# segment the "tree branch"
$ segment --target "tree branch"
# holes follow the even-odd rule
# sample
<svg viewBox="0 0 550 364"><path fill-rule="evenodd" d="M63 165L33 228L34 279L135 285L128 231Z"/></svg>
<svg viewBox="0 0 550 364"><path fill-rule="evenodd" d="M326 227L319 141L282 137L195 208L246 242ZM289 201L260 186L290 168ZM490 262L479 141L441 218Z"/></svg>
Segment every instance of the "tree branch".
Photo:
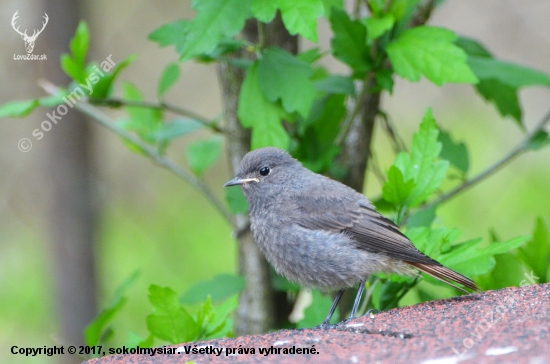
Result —
<svg viewBox="0 0 550 364"><path fill-rule="evenodd" d="M86 115L90 116L93 120L122 138L136 145L151 159L167 169L203 193L212 204L229 223L233 224L232 216L221 201L216 197L206 184L202 182L190 172L184 169L168 158L159 153L159 151L128 132L115 127L111 119L92 105L86 103L81 101L74 104L75 108ZM60 91L60 88L46 80L38 80L39 86L43 88L48 94L55 95Z"/></svg>
<svg viewBox="0 0 550 364"><path fill-rule="evenodd" d="M155 109L166 110L174 113L197 121L214 131L220 133L224 133L224 130L214 122L194 112L163 102L159 103L144 101L129 100L118 98L89 98L88 100L89 104L116 107L124 106L148 108Z"/></svg>
<svg viewBox="0 0 550 364"><path fill-rule="evenodd" d="M473 178L465 182L454 189L444 194L435 200L423 206L421 210L426 210L445 202L461 192L477 184L490 176L524 152L528 150L529 144L535 135L544 129L544 127L550 120L550 110L547 113L530 133L528 133L518 146L502 158Z"/></svg>

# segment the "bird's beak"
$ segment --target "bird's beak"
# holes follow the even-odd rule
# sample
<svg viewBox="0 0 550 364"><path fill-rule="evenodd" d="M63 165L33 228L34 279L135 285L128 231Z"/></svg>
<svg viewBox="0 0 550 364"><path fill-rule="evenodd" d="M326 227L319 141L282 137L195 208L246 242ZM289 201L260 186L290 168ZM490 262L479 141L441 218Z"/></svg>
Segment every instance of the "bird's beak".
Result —
<svg viewBox="0 0 550 364"><path fill-rule="evenodd" d="M242 185L250 182L254 182L258 183L259 181L259 179L255 178L248 178L242 179L238 177L237 177L233 179L224 184L224 187L229 187L231 186Z"/></svg>

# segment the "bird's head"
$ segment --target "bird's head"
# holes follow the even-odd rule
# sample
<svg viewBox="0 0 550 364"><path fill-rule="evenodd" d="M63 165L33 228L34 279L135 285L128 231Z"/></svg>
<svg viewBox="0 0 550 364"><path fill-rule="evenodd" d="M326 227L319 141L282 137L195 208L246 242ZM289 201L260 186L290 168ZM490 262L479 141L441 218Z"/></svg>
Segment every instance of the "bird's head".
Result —
<svg viewBox="0 0 550 364"><path fill-rule="evenodd" d="M240 185L248 200L251 196L257 196L261 195L265 196L277 193L284 187L285 183L292 179L293 172L302 167L300 163L284 150L272 147L266 147L247 153L241 162L237 177L227 182L224 187Z"/></svg>

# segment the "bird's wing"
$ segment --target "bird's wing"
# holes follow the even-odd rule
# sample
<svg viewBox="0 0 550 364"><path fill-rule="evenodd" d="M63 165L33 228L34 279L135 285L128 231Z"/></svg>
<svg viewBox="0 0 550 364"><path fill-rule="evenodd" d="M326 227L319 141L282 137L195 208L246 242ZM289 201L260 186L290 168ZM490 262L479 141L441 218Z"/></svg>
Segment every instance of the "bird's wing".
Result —
<svg viewBox="0 0 550 364"><path fill-rule="evenodd" d="M330 186L326 186L325 191L313 191L294 197L291 203L293 210L298 213L293 221L305 228L316 230L323 230L346 233L356 242L357 248L399 259L436 278L459 289L464 290L448 281L454 281L474 290L479 290L474 281L442 265L419 251L414 245L399 229L394 223L377 212L364 196L350 189L349 193L337 196L330 194Z"/></svg>
<svg viewBox="0 0 550 364"><path fill-rule="evenodd" d="M322 230L347 233L357 244L357 248L371 252L383 254L400 260L430 264L434 264L435 261L420 252L399 230L395 224L377 212L374 208L362 195L351 190L347 193L334 196L330 194L330 188L325 191L313 192L301 194L293 199L292 204L300 219L294 219L295 223L312 230Z"/></svg>

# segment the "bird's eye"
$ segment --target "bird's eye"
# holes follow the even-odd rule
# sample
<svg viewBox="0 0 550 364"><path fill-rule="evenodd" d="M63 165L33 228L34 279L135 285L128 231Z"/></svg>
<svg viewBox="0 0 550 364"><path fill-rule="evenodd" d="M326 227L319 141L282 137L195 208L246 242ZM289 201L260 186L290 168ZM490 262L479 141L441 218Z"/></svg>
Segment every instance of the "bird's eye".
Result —
<svg viewBox="0 0 550 364"><path fill-rule="evenodd" d="M270 172L270 168L266 166L267 167L262 167L259 172L261 176L267 176Z"/></svg>

